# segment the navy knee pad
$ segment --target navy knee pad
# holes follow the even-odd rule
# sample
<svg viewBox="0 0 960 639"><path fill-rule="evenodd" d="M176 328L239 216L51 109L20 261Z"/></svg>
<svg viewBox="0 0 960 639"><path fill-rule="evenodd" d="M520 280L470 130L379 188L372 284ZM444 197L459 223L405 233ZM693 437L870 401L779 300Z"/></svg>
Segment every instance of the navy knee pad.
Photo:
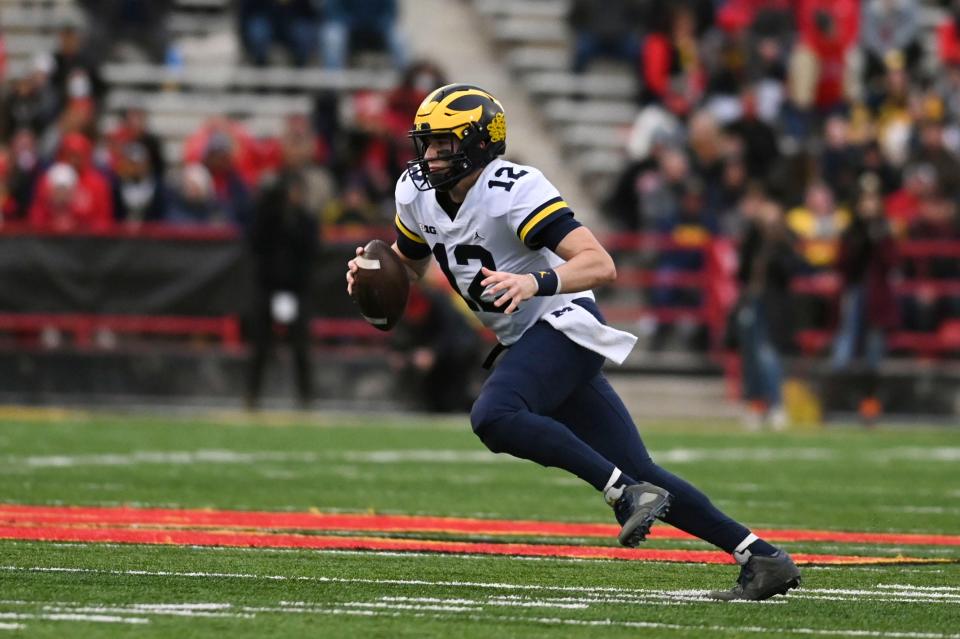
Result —
<svg viewBox="0 0 960 639"><path fill-rule="evenodd" d="M507 448L506 440L510 427L509 423L511 416L515 414L518 408L512 407L495 394L485 393L481 394L472 407L470 416L472 429L482 442L494 453L504 452Z"/></svg>

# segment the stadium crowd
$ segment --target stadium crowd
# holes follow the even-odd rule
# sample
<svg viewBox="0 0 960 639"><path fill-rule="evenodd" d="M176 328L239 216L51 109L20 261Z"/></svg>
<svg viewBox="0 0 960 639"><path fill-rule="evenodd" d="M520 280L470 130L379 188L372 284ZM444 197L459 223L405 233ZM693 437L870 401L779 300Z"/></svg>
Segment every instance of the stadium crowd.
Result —
<svg viewBox="0 0 960 639"><path fill-rule="evenodd" d="M875 371L885 351L885 339L892 330L936 332L945 320L960 318L960 296L936 284L955 282L960 274L960 243L929 257L914 251L908 260L897 257L907 241L960 240L960 2L924 3L907 0L686 0L679 2L574 0L569 17L575 40L572 70L582 74L598 57L612 58L636 70L639 109L627 141L628 158L603 205L604 213L619 229L667 234L681 247L659 252L656 268L665 274L703 269L703 254L681 248L701 245L711 238L729 238L739 244L739 300L731 313L728 344L740 345L745 396L773 408L782 405L780 353L797 347L795 329L814 327L832 333L831 366L840 372L859 360ZM652 304L699 304L702 293L662 285L649 297ZM798 274L815 283L819 274L838 275L839 289L813 285L800 295L793 285ZM898 278L916 278L924 283L906 296L896 292ZM929 15L941 16L931 29Z"/></svg>
<svg viewBox="0 0 960 639"><path fill-rule="evenodd" d="M769 263L770 245L788 247L798 257L777 267L808 273L839 268L852 299L844 307L866 310L866 321L879 331L898 321L915 330L934 330L943 318L960 316L960 300L950 295L919 295L899 304L890 291L896 246L902 239L959 238L960 182L960 2L952 2L934 33L921 27L925 5L907 0L682 0L572 0L570 12L572 71L588 72L598 57L614 57L637 69L638 111L626 145L628 159L602 207L615 228L655 232L693 243L712 237L746 238L741 263L760 264L739 274L744 288L767 291L789 284ZM262 138L226 116L211 118L185 139L178 158L168 157L144 107L130 107L118 118L104 118L103 42L133 38L146 18L132 10L109 20L90 20L97 33L69 24L60 31L56 49L4 78L0 124L0 221L65 232L158 222L180 225L229 225L249 230L261 186L284 169L298 169L306 178L308 208L318 214L321 227L339 224L387 225L393 216L393 183L412 153L406 134L412 112L428 90L446 82L442 70L427 61L404 64L405 55L396 33L396 1L334 2L245 0L237 5L237 34L250 64L270 64L281 46L288 64L342 68L356 48L379 47L402 74L393 90L314 94L312 113L289 114L279 136ZM658 268L668 271L699 269L703 264L686 252L667 250L658 257ZM924 277L947 280L960 275L960 259L937 259L925 263ZM150 20L160 20L169 3L106 3L150 8ZM677 290L662 288L651 295L651 303L676 303ZM145 57L156 59L165 45L142 39ZM838 364L849 358L846 346L834 353ZM100 3L87 1L89 10L101 11Z"/></svg>
<svg viewBox="0 0 960 639"><path fill-rule="evenodd" d="M685 240L698 237L750 237L749 227L766 228L766 235L783 233L799 256L791 268L808 273L838 268L847 288L869 289L868 321L882 329L896 321L897 305L891 294L892 254L901 239L960 239L960 224L956 210L960 195L960 2L950 3L934 31L922 28L922 13L933 5L904 0L753 0L650 2L575 0L570 17L577 38L572 70L582 72L599 56L626 60L637 69L639 108L627 145L628 158L603 206L610 220L621 229L666 233ZM960 300L950 296L911 300L903 318L913 330L932 330L943 317L960 315ZM940 280L960 276L960 259L932 260L923 275ZM676 270L700 267L679 252L662 256L661 267ZM753 276L754 285L774 287L778 278ZM842 348L835 354L839 364L850 349ZM752 274L741 272L741 282L747 284ZM762 244L744 242L743 251Z"/></svg>
<svg viewBox="0 0 960 639"><path fill-rule="evenodd" d="M101 65L111 49L102 43L120 41L141 19L135 11L126 20L69 22L59 30L56 50L36 56L30 65L4 74L0 110L0 223L17 223L65 232L158 222L179 225L228 225L247 230L252 223L254 202L263 185L286 168L304 172L309 188L309 205L325 224L349 223L382 224L392 221L392 184L411 154L406 134L413 111L429 89L446 81L432 64L417 61L404 67L397 85L390 91L360 91L346 95L316 94L313 112L288 114L279 136L256 137L238 120L225 116L212 117L184 139L177 158L165 156L163 140L152 131L147 105L127 107L119 117L107 117ZM314 60L333 70L347 64L349 52L372 47L386 49L392 64L404 64L395 40L396 2L389 0L352 3L324 2L322 14L311 2L275 2L246 0L238 5L238 37L251 64L266 64L268 54L286 46L292 65ZM294 25L311 30L298 47L292 47ZM152 42L144 41L143 56L150 60L158 57ZM157 20L164 12L160 3L146 3ZM363 17L379 16L377 24L366 24ZM176 50L167 43L161 58Z"/></svg>

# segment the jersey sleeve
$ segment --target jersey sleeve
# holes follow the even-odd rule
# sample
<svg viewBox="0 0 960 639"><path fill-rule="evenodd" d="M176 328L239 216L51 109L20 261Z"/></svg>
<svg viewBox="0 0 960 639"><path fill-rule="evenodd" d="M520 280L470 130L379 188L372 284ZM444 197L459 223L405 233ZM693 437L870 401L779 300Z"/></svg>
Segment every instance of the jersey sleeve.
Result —
<svg viewBox="0 0 960 639"><path fill-rule="evenodd" d="M395 217L395 227L397 239L397 246L401 253L409 259L418 260L429 256L431 252L428 244L418 232L414 230L420 228L412 220L411 216L400 206Z"/></svg>
<svg viewBox="0 0 960 639"><path fill-rule="evenodd" d="M555 187L538 171L531 171L529 176L520 179L514 184L515 195L512 201L510 211L510 222L520 240L530 249L537 250L545 246L553 249L570 230L580 225L573 218L573 212Z"/></svg>
<svg viewBox="0 0 960 639"><path fill-rule="evenodd" d="M399 251L406 257L413 260L422 259L430 255L430 248L419 232L419 225L411 211L411 207L418 194L407 171L404 171L398 179L395 188L395 200L397 212L394 223Z"/></svg>

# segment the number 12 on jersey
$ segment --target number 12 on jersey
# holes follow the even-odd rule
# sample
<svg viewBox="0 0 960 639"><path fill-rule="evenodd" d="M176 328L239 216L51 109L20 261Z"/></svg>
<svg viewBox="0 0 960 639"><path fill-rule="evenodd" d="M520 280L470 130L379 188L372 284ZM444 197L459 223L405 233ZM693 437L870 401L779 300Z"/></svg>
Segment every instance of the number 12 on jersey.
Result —
<svg viewBox="0 0 960 639"><path fill-rule="evenodd" d="M503 313L504 309L482 299L484 288L480 283L484 278L482 270L478 269L468 288L466 296L461 290L454 275L450 269L447 250L445 244L438 243L433 246L432 251L440 267L451 286L465 301L470 310L498 313ZM480 245L464 244L454 247L453 256L458 265L467 265L472 261L479 261L481 266L493 271L497 270L493 255Z"/></svg>

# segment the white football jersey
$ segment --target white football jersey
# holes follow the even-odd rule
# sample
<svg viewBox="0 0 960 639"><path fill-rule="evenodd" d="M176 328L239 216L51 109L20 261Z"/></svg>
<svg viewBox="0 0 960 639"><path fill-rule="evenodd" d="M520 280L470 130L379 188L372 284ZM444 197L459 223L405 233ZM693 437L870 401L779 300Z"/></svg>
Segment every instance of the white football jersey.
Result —
<svg viewBox="0 0 960 639"><path fill-rule="evenodd" d="M546 313L566 305L573 299L593 296L591 291L536 297L521 302L518 309L509 316L493 305L491 298L480 284L484 278L480 268L520 274L555 268L565 260L535 242L538 232L570 210L556 188L535 168L497 159L485 167L452 220L437 201L435 190L419 191L406 171L396 184L397 229L410 240L428 247L449 281L486 326L493 330L502 344L510 345Z"/></svg>

